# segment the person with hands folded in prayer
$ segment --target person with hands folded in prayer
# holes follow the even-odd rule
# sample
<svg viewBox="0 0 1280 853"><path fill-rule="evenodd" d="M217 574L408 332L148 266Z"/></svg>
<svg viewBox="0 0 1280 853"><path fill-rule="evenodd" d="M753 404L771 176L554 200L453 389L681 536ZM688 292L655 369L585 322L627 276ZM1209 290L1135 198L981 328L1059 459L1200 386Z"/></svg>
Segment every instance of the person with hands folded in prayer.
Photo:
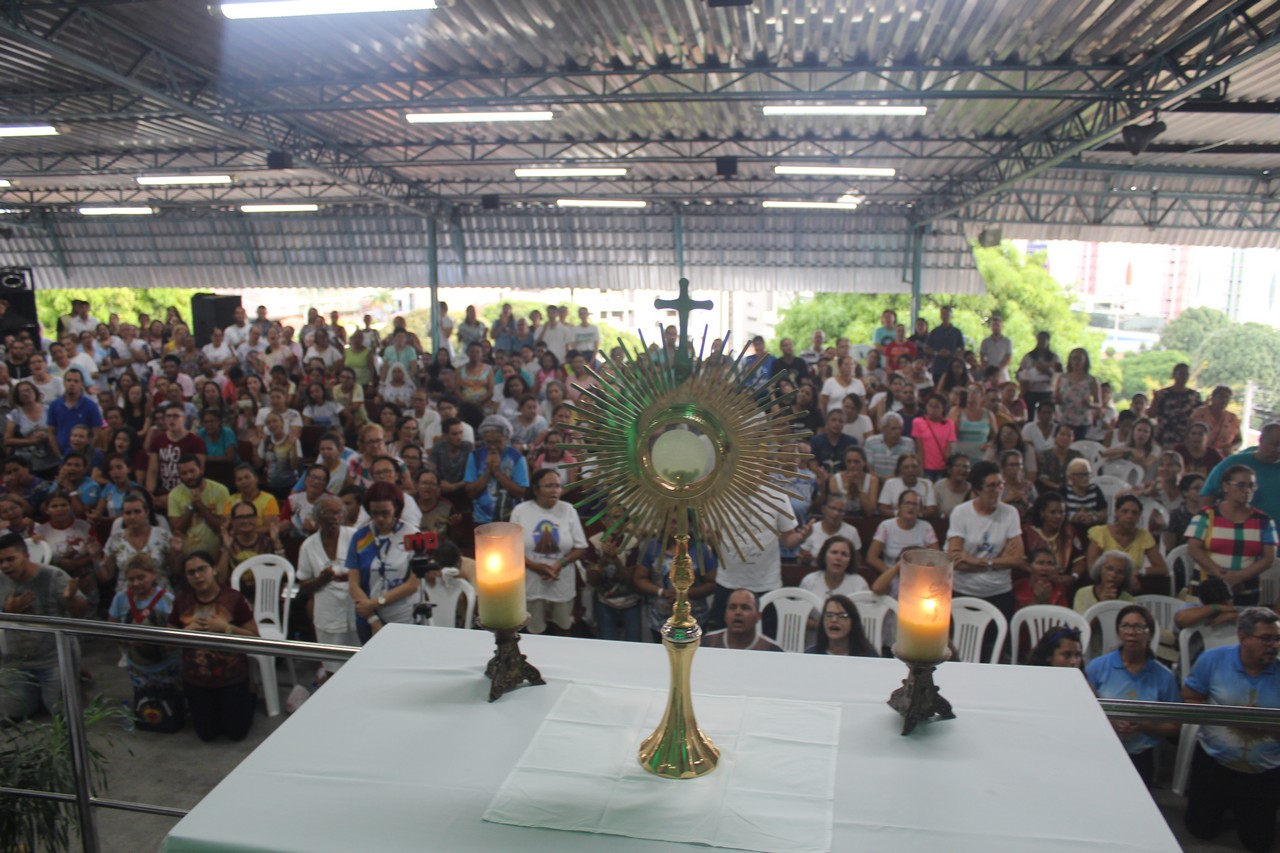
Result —
<svg viewBox="0 0 1280 853"><path fill-rule="evenodd" d="M254 699L249 682L249 661L247 655L199 648L184 648L182 655L182 676L187 703L198 737L210 742L223 733L232 741L242 740L248 733L254 715ZM195 551L184 558L182 566L188 588L177 594L169 615L169 625L180 629L219 635L260 636L251 605L241 593L220 584L214 570L214 560L207 551Z"/></svg>
<svg viewBox="0 0 1280 853"><path fill-rule="evenodd" d="M576 563L588 553L588 541L574 505L561 500L562 487L557 470L543 468L534 473L530 490L533 498L516 506L510 517L511 522L523 526L525 542L526 594L530 617L528 631L539 635L547 630L548 617L564 633L572 628L572 610L576 592Z"/></svg>
<svg viewBox="0 0 1280 853"><path fill-rule="evenodd" d="M61 569L36 563L30 559L26 543L17 532L0 532L0 603L7 614L84 618L89 610L89 602L79 591L78 584ZM43 707L52 713L60 703L62 697L57 654L53 634L24 631L7 631L4 665L0 670L0 723L22 720L38 712ZM79 644L73 640L77 658Z"/></svg>
<svg viewBox="0 0 1280 853"><path fill-rule="evenodd" d="M317 531L303 542L298 556L297 571L300 593L313 595L314 607L313 619L317 643L354 646L360 644L349 586L346 562L354 529L343 525L344 511L341 500L335 496L326 494L317 499L310 513ZM338 661L324 661L318 671L317 682L322 683L343 664Z"/></svg>
<svg viewBox="0 0 1280 853"><path fill-rule="evenodd" d="M223 547L216 565L216 571L219 578L228 578L240 564L256 556L271 555L283 556L284 550L280 540L280 524L278 516L271 517L265 531L260 528L258 512L252 503L237 503L232 507L229 526L222 530ZM251 571L246 571L240 582L240 587L246 596L252 596L255 583Z"/></svg>
<svg viewBox="0 0 1280 853"><path fill-rule="evenodd" d="M346 557L348 588L357 615L356 628L361 641L366 642L387 623L411 624L421 581L409 571L409 564L414 552L405 546L404 538L419 532L401 519L405 501L402 491L392 483L374 482L364 496L364 506L368 513L369 522L359 527L352 536Z"/></svg>

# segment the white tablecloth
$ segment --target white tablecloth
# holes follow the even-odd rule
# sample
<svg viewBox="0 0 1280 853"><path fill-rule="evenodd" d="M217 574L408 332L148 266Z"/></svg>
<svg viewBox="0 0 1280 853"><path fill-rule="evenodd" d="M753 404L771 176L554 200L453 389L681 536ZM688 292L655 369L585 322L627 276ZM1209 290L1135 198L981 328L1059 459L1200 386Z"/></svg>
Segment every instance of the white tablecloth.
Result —
<svg viewBox="0 0 1280 853"><path fill-rule="evenodd" d="M326 851L379 850L647 851L671 848L671 843L495 824L481 817L569 683L664 688L668 677L666 653L658 646L544 637L522 637L521 646L549 683L520 689L489 705L483 667L492 651L492 635L477 631L390 625L176 826L166 841L166 851ZM832 850L1077 852L1083 849L1177 851L1179 847L1078 672L1058 669L949 663L938 669L937 681L959 718L925 724L909 737L900 737L901 718L884 703L906 672L898 662L702 649L694 662L694 691L703 694L813 700L842 705Z"/></svg>

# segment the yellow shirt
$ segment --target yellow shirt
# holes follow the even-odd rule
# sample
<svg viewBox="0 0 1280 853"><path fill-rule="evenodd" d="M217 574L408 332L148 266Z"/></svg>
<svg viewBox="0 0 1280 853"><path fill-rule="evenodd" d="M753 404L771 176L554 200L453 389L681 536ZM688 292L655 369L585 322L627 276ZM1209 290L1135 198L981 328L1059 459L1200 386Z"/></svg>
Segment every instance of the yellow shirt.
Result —
<svg viewBox="0 0 1280 853"><path fill-rule="evenodd" d="M260 491L258 495L252 502L258 514L258 520L257 527L265 532L269 524L270 519L279 517L280 513L278 502L276 498L264 491ZM238 492L230 495L224 505L222 514L230 517L235 506L245 502Z"/></svg>

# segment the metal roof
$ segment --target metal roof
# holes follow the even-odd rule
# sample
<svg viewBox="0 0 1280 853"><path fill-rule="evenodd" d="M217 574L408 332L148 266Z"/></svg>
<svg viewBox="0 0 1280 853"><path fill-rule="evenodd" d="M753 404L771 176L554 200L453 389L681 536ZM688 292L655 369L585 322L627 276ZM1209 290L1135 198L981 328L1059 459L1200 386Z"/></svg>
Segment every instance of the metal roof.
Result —
<svg viewBox="0 0 1280 853"><path fill-rule="evenodd" d="M432 11L234 22L188 0L80 2L10 2L0 23L0 125L49 120L60 136L0 140L1 214L1 263L36 266L44 286L117 286L124 282L233 287L270 284L411 286L422 281L429 220L437 223L441 284L668 286L680 269L731 289L876 290L904 288L912 233L922 234L924 289L971 293L981 288L963 239L993 224L1014 236L1276 247L1280 208L1270 183L1280 156L1280 0L1057 0L758 0L745 7L711 8L702 0L446 0ZM927 106L924 117L770 117L764 105L882 104ZM408 111L551 109L553 122L409 125ZM760 211L762 198L831 201L852 190L866 199L857 214ZM516 179L515 166L606 165L628 167L625 178ZM555 210L557 197L646 199L646 211L587 216ZM779 177L775 165L891 166L893 178ZM229 187L142 187L135 175L213 172L235 176ZM321 213L261 218L239 214L239 203L263 201L317 201ZM153 205L158 215L127 220L84 220L77 206L124 203ZM1167 128L1137 157L1125 149L1119 130L1150 121L1156 110ZM267 168L270 150L292 154L293 168ZM717 175L717 158L734 158L735 175Z"/></svg>

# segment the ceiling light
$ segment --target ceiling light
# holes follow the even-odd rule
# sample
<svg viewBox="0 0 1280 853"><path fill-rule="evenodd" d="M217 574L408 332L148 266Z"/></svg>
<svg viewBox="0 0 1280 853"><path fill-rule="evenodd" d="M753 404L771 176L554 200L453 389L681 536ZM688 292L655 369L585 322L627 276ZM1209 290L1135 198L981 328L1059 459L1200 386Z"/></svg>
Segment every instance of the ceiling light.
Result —
<svg viewBox="0 0 1280 853"><path fill-rule="evenodd" d="M354 13L363 12L412 11L438 8L435 0L366 0L360 3L349 0L270 0L263 2L221 3L220 10L225 17L231 19L249 19Z"/></svg>
<svg viewBox="0 0 1280 853"><path fill-rule="evenodd" d="M861 195L851 193L847 193L837 198L837 203L842 204L860 205L865 201L865 197Z"/></svg>
<svg viewBox="0 0 1280 853"><path fill-rule="evenodd" d="M607 208L643 208L647 206L647 202L640 200L633 200L587 199L558 199L556 202L557 206L562 207Z"/></svg>
<svg viewBox="0 0 1280 853"><path fill-rule="evenodd" d="M155 209L149 206L122 206L118 207L82 207L78 209L78 213L85 216L139 215L150 215L155 213Z"/></svg>
<svg viewBox="0 0 1280 853"><path fill-rule="evenodd" d="M13 186L10 181L4 179L0 179L0 188L5 188Z"/></svg>
<svg viewBox="0 0 1280 853"><path fill-rule="evenodd" d="M408 113L404 118L410 123L425 123L430 124L453 123L504 122L529 121L549 121L555 117L551 111L525 110L527 111L475 112L424 113Z"/></svg>
<svg viewBox="0 0 1280 853"><path fill-rule="evenodd" d="M892 177L896 176L896 170L892 168L864 167L812 166L778 165L774 170L777 175L839 176Z"/></svg>
<svg viewBox="0 0 1280 853"><path fill-rule="evenodd" d="M51 125L27 125L25 126L0 126L0 137L26 137L58 135L59 131Z"/></svg>
<svg viewBox="0 0 1280 853"><path fill-rule="evenodd" d="M14 214L22 212L18 209L6 208L0 208L0 215L7 214Z"/></svg>
<svg viewBox="0 0 1280 853"><path fill-rule="evenodd" d="M142 186L192 185L201 184L228 184L232 182L232 178L228 175L157 175L155 176L139 176L135 178L136 182Z"/></svg>
<svg viewBox="0 0 1280 853"><path fill-rule="evenodd" d="M264 203L260 204L243 204L239 207L242 213L277 213L300 212L315 212L319 210L319 205L312 203Z"/></svg>
<svg viewBox="0 0 1280 853"><path fill-rule="evenodd" d="M778 105L762 107L763 114L769 116L922 116L927 114L927 106L903 105L852 105L830 106L808 105Z"/></svg>
<svg viewBox="0 0 1280 853"><path fill-rule="evenodd" d="M830 202L784 201L778 200L767 200L760 202L763 208L783 208L806 209L836 210L852 211L858 209L858 204Z"/></svg>
<svg viewBox="0 0 1280 853"><path fill-rule="evenodd" d="M550 168L517 168L513 170L516 177L536 178L543 177L551 178L556 177L597 176L601 177L610 176L623 176L627 174L628 169L619 167L554 167Z"/></svg>

